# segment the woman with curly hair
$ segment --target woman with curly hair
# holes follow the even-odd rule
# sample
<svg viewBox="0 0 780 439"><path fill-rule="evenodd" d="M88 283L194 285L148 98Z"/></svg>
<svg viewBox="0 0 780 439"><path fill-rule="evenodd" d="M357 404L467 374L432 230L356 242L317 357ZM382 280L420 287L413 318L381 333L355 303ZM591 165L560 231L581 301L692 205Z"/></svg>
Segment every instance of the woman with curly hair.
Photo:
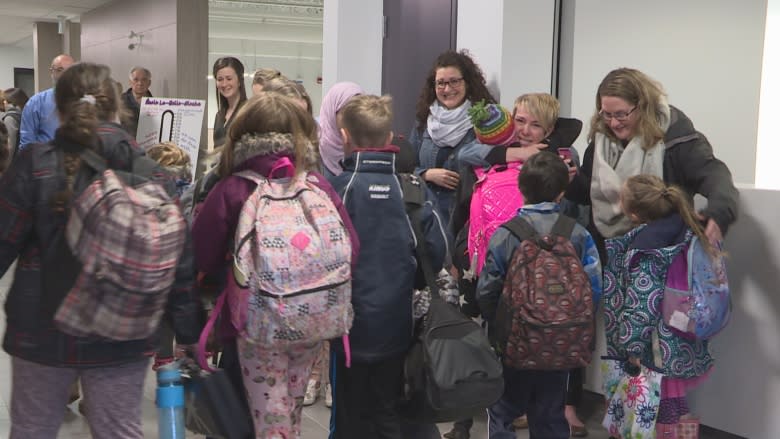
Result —
<svg viewBox="0 0 780 439"><path fill-rule="evenodd" d="M444 224L448 224L455 191L460 179L458 171L457 154L462 147L477 142L468 112L473 102L497 103L487 88L483 72L466 51L455 52L450 50L439 55L427 76L417 103L416 116L416 124L410 136L410 142L417 152L418 166L415 172L425 181L436 196Z"/></svg>

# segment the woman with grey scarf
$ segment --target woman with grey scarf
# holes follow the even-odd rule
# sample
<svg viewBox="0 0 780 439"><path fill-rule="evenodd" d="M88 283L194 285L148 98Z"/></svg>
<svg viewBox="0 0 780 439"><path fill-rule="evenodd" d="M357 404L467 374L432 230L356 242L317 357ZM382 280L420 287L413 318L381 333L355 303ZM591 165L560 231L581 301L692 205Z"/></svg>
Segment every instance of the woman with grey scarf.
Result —
<svg viewBox="0 0 780 439"><path fill-rule="evenodd" d="M642 72L631 68L621 68L609 72L598 87L595 111L591 121L589 142L579 174L575 177L565 196L576 203L590 205L592 218L589 229L599 247L603 263L607 263L603 239L619 236L629 231L633 226L621 211L619 193L625 180L637 174L651 174L662 178L665 183L678 185L692 198L697 193L707 198L707 207L699 213L709 240L720 241L737 216L738 194L728 167L714 156L712 148L706 137L695 129L692 122L683 112L667 103L666 95L661 85Z"/></svg>

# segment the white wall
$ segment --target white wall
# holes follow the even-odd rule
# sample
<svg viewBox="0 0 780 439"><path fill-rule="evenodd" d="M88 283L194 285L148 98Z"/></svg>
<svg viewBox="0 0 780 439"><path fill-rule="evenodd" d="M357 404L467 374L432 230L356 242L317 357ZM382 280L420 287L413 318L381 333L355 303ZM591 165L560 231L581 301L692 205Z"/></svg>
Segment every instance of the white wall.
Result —
<svg viewBox="0 0 780 439"><path fill-rule="evenodd" d="M521 0L458 0L457 49L468 49L482 69L491 93L505 106L511 109L515 99L522 94L530 92L552 92L552 69L554 37L555 1Z"/></svg>
<svg viewBox="0 0 780 439"><path fill-rule="evenodd" d="M129 3L119 0L104 5L83 15L81 19L82 28L81 43L83 60L104 63L111 68L113 78L122 83L125 90L129 87L129 70L135 66L144 66L152 72L151 94L161 97L191 97L178 95L177 60L177 23L176 0L138 0ZM132 41L127 38L131 31L144 34L142 44L133 50L128 50L128 44Z"/></svg>
<svg viewBox="0 0 780 439"><path fill-rule="evenodd" d="M780 0L768 0L761 86L761 96L759 112L758 145L756 165L756 187L776 189L780 189L780 175L777 171L777 165L780 161L780 149L776 148L780 140L780 133L775 125L780 114L780 84L777 80L780 75Z"/></svg>
<svg viewBox="0 0 780 439"><path fill-rule="evenodd" d="M360 85L369 94L381 94L382 56L383 0L324 0L323 34L323 90L324 94L335 83L343 81L351 81Z"/></svg>
<svg viewBox="0 0 780 439"><path fill-rule="evenodd" d="M322 96L322 84L317 84L317 79L323 75L322 58L323 47L322 40L323 36L322 25L266 24L259 26L255 23L230 23L219 20L209 20L209 71L203 75L211 75L214 61L223 56L233 56L241 60L245 67L247 95L251 96L252 75L257 68L276 68L290 79L301 81L312 100L314 116L318 115ZM214 80L209 76L208 85L208 98L209 102L207 121L209 128L213 128L214 117L217 111L217 106Z"/></svg>
<svg viewBox="0 0 780 439"><path fill-rule="evenodd" d="M481 67L491 94L498 99L500 94L502 82L502 50L505 40L503 33L504 24L503 15L506 0L459 0L457 7L457 26L456 45L458 50L467 49L476 63ZM490 31L480 23L490 23Z"/></svg>
<svg viewBox="0 0 780 439"><path fill-rule="evenodd" d="M731 228L725 242L728 253L728 273L733 302L733 312L729 326L713 340L712 346L716 362L710 378L695 391L690 399L693 412L701 416L704 424L751 439L776 439L780 431L780 298L776 291L780 282L780 237L777 233L777 225L780 221L780 192L740 187L740 218Z"/></svg>
<svg viewBox="0 0 780 439"><path fill-rule="evenodd" d="M571 96L569 102L562 102L563 112L587 122L594 111L594 99L597 86L609 70L626 66L640 69L663 84L669 96L670 103L683 110L710 140L717 156L728 164L737 182L754 183L759 94L766 6L766 0L735 1L731 0L697 0L693 1L661 0L650 2L626 2L622 0L603 0L596 2L572 2L566 7L574 7L574 23L563 24L574 28L568 41L571 45L572 59L562 61L561 67L571 79ZM580 152L584 151L585 134L579 141Z"/></svg>
<svg viewBox="0 0 780 439"><path fill-rule="evenodd" d="M0 89L10 88L14 86L14 68L33 68L33 60L34 56L32 48L22 48L15 46L10 46L0 45Z"/></svg>

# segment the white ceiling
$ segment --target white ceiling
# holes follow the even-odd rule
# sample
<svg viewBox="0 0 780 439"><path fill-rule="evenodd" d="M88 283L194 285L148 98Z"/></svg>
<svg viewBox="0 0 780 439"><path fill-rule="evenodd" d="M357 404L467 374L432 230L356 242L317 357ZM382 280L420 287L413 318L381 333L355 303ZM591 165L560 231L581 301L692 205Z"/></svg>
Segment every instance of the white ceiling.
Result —
<svg viewBox="0 0 780 439"><path fill-rule="evenodd" d="M57 22L59 15L70 21L79 21L80 15L113 0L1 0L0 5L0 29L4 29L0 34L0 45L16 45L23 46L30 43L33 29L33 22L41 21Z"/></svg>
<svg viewBox="0 0 780 439"><path fill-rule="evenodd" d="M57 22L60 16L67 20L77 22L82 14L114 0L0 0L0 45L32 47L32 39L33 23L37 21ZM213 16L211 21L242 22L248 23L267 22L291 22L304 25L321 25L323 0L209 0L210 11Z"/></svg>

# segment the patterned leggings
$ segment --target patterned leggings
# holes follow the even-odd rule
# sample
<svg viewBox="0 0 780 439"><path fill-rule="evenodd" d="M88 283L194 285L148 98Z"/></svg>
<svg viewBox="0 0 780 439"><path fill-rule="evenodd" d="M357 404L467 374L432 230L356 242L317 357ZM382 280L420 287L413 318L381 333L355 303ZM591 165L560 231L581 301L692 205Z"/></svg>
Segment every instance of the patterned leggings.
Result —
<svg viewBox="0 0 780 439"><path fill-rule="evenodd" d="M321 348L321 342L283 352L264 350L239 337L237 343L243 378L255 427L256 437L264 439L299 439L301 434L301 415L306 385L316 358Z"/></svg>

